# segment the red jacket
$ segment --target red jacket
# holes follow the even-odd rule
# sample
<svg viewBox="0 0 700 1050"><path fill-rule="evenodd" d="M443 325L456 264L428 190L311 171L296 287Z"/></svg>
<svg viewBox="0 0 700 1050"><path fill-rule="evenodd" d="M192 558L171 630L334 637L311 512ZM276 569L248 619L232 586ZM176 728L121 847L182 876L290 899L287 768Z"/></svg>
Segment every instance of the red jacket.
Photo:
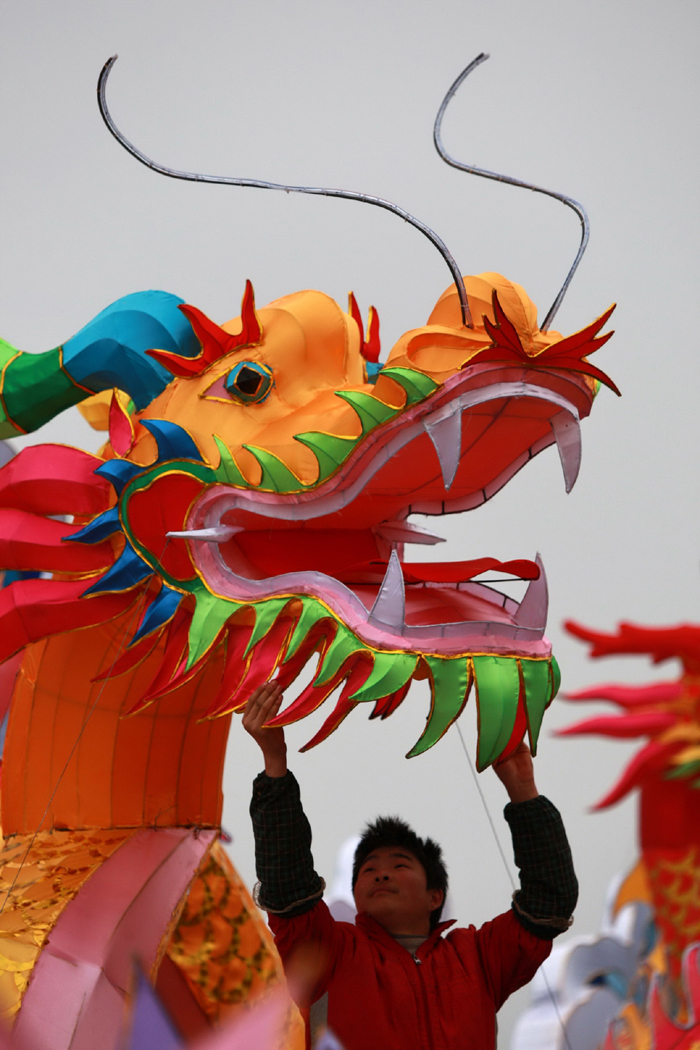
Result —
<svg viewBox="0 0 700 1050"><path fill-rule="evenodd" d="M335 921L323 901L307 912L289 919L270 914L269 921L280 953L285 963L300 945L313 941L323 954L323 974L312 995L313 1002L328 993L328 1026L347 1050L493 1050L496 1046L496 1012L511 993L530 981L550 952L552 943L528 933L510 910L479 927L458 928L443 936L453 922L441 923L413 956L370 916L359 914L355 925Z"/></svg>

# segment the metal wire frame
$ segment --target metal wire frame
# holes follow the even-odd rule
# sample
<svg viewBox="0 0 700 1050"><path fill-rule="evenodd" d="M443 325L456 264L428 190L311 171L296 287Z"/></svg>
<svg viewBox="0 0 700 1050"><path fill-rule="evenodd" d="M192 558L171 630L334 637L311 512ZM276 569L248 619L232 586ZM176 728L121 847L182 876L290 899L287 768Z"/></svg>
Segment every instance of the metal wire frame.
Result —
<svg viewBox="0 0 700 1050"><path fill-rule="evenodd" d="M358 192L331 188L299 186L269 182L262 180L200 174L172 169L153 161L132 144L117 128L108 109L106 99L106 87L108 78L118 56L114 55L107 60L100 73L97 88L98 105L103 119L108 129L122 147L137 160L155 172L173 178L188 181L229 185L317 195L353 200L383 208L398 216L418 230L437 248L450 270L459 295L463 324L472 329L473 325L462 275L453 257L440 237L428 226L399 206L385 199Z"/></svg>
<svg viewBox="0 0 700 1050"><path fill-rule="evenodd" d="M560 201L577 213L582 228L580 245L573 263L561 288L547 314L541 327L541 331L547 331L555 316L577 269L588 243L590 230L590 223L584 206L574 198L513 177L463 163L451 156L444 147L441 136L442 123L447 107L464 81L474 69L489 58L489 54L481 53L463 70L447 91L439 109L434 123L433 138L436 149L442 159L448 164L459 170L472 174L544 194Z"/></svg>

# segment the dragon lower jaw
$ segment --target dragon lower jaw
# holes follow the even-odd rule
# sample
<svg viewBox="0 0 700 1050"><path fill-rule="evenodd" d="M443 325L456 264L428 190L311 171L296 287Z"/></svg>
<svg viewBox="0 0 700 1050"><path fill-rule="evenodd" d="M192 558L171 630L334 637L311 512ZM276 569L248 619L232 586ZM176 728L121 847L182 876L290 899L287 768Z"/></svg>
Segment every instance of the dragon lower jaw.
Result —
<svg viewBox="0 0 700 1050"><path fill-rule="evenodd" d="M385 649L431 652L447 656L475 652L544 656L549 654L549 644L544 637L548 604L548 588L543 564L537 556L537 579L532 579L522 601L518 603L489 586L469 579L462 582L405 582L404 573L410 578L411 563L402 564L395 549L391 552L383 578L376 572L376 581L345 582L323 572L311 570L286 572L257 579L234 571L224 553L215 528L208 537L200 536L194 546L198 569L210 590L221 598L237 602L257 602L286 595L306 595L320 600L368 646Z"/></svg>

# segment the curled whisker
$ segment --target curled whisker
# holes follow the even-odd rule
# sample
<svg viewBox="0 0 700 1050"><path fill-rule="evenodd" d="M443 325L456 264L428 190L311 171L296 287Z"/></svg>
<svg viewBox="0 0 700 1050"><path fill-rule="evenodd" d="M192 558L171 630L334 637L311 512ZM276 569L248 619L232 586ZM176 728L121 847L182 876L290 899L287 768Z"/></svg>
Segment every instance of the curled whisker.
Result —
<svg viewBox="0 0 700 1050"><path fill-rule="evenodd" d="M168 177L187 181L228 185L326 196L356 201L382 208L398 216L421 232L438 250L449 268L459 295L463 324L473 328L463 278L453 257L440 237L428 226L399 206L385 199L358 192L339 189L290 185L254 179L224 176L216 176L176 170L157 163L148 157L129 141L116 126L107 107L106 88L108 78L118 56L114 54L105 64L99 76L97 88L98 103L101 115L108 129L122 147L141 163L155 172Z"/></svg>
<svg viewBox="0 0 700 1050"><path fill-rule="evenodd" d="M563 284L547 314L540 330L547 331L555 316L577 269L588 243L590 228L588 217L584 206L574 198L510 176L494 172L458 161L447 152L442 141L441 132L443 118L449 104L464 81L474 69L489 58L489 54L481 53L463 70L447 91L436 116L433 134L434 144L441 158L448 164L459 170L472 174L544 194L562 202L576 213L581 223L581 240L576 256Z"/></svg>

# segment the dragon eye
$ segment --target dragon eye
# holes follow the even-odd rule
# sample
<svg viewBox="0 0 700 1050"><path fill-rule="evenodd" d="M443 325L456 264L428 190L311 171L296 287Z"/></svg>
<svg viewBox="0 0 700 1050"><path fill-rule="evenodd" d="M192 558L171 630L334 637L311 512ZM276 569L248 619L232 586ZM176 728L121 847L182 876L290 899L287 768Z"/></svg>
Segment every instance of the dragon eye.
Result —
<svg viewBox="0 0 700 1050"><path fill-rule="evenodd" d="M267 397L271 390L274 382L272 371L262 363L250 361L242 361L237 364L226 377L224 384L227 391L233 398L245 403L260 403Z"/></svg>

